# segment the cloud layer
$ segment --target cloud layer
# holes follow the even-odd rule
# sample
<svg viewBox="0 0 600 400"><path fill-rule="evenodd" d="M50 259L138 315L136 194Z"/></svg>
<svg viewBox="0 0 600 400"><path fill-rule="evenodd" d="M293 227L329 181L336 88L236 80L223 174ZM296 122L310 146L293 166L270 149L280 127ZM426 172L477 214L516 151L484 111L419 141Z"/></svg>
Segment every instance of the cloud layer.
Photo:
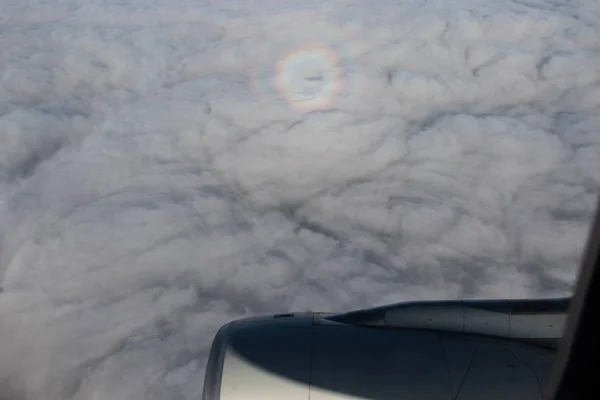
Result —
<svg viewBox="0 0 600 400"><path fill-rule="evenodd" d="M201 1L136 0L132 1L33 0L25 2L0 1L0 307L0 398L36 400L131 399L198 399L201 392L206 354L215 330L226 321L244 316L292 310L339 311L412 299L560 296L570 292L600 185L600 5L595 1L519 1L465 0L449 4L439 1Z"/></svg>

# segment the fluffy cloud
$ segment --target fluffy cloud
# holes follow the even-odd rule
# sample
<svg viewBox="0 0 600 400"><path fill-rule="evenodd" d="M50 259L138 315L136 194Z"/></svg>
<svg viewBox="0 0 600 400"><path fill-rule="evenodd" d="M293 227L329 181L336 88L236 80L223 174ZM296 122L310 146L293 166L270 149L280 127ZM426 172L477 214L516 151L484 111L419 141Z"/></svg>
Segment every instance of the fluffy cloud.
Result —
<svg viewBox="0 0 600 400"><path fill-rule="evenodd" d="M228 320L250 315L293 310L338 311L410 299L560 296L570 293L600 184L600 6L593 2L464 0L460 2L264 1L177 1L152 0L85 2L79 0L15 2L0 0L0 323L0 396L28 399L197 399L201 391L206 356L214 331Z"/></svg>

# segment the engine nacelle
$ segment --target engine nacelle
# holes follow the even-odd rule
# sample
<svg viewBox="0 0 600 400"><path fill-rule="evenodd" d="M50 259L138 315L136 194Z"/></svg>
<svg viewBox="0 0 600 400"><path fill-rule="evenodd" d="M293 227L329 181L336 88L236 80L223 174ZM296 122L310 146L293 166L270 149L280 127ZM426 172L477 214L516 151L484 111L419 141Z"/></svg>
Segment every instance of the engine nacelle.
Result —
<svg viewBox="0 0 600 400"><path fill-rule="evenodd" d="M358 399L389 400L407 399L416 400L531 400L544 398L556 350L513 339L475 334L458 329L453 331L395 326L388 326L384 323L368 325L351 324L316 313L301 313L252 318L235 321L223 326L215 336L206 370L203 400L327 400ZM394 309L394 316L398 321L398 311Z"/></svg>

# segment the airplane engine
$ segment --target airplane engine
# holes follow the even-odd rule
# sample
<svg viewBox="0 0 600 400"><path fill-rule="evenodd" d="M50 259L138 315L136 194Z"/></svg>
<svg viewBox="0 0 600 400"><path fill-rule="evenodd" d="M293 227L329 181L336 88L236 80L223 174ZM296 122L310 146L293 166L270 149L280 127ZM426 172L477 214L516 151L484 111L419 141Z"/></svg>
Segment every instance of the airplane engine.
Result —
<svg viewBox="0 0 600 400"><path fill-rule="evenodd" d="M545 398L556 349L550 343L562 334L564 315L556 312L531 314L529 319L503 307L500 311L469 308L455 302L455 306L429 307L398 308L336 315L313 313L284 314L266 317L249 318L231 322L221 328L214 338L206 370L203 400L328 400L357 399L390 400L406 399L415 400L532 400Z"/></svg>

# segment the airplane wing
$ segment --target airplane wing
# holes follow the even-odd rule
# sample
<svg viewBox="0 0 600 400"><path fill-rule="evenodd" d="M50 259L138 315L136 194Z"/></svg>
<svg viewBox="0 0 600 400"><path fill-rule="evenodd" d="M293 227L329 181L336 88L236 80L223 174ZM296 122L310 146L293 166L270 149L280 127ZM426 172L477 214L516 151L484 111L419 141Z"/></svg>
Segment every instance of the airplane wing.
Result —
<svg viewBox="0 0 600 400"><path fill-rule="evenodd" d="M407 302L340 314L298 313L249 318L231 322L222 327L214 338L206 370L203 399L208 400L330 400L355 399L392 400L403 399L444 400L544 399L549 395L546 391L558 345L562 336L570 303L570 298L557 299Z"/></svg>
<svg viewBox="0 0 600 400"><path fill-rule="evenodd" d="M407 399L416 400L469 400L570 399L595 398L599 356L597 310L600 305L599 274L600 268L600 203L599 199L573 298L548 299L408 302L338 314L312 313L295 313L242 319L225 324L214 337L205 375L203 400L337 400L356 399L389 400Z"/></svg>

